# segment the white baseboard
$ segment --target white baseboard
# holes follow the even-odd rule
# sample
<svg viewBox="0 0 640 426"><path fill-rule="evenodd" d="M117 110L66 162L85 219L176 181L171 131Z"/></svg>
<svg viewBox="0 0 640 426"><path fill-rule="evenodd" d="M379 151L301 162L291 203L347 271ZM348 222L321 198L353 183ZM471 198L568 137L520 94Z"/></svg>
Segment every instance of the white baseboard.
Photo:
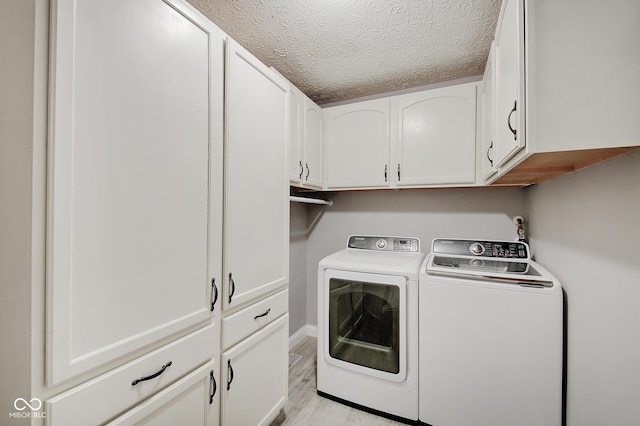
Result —
<svg viewBox="0 0 640 426"><path fill-rule="evenodd" d="M305 325L292 335L289 339L289 347L290 349L302 340L305 336L316 337L317 339L317 326L313 325Z"/></svg>

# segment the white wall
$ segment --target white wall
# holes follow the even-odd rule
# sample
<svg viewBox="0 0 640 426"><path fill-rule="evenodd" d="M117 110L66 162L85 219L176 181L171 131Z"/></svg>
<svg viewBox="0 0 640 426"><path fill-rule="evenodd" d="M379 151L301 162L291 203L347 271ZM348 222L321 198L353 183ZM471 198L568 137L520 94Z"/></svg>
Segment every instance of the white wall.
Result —
<svg viewBox="0 0 640 426"><path fill-rule="evenodd" d="M307 325L306 313L307 287L306 278L307 258L307 210L306 205L292 202L290 205L290 234L289 265L289 331L291 336Z"/></svg>
<svg viewBox="0 0 640 426"><path fill-rule="evenodd" d="M37 125L37 90L34 86L38 64L36 54L35 22L36 5L34 1L21 1L2 4L0 11L0 73L0 174L0 297L2 304L0 311L0 378L0 424L22 421L9 418L9 414L16 411L13 404L17 397L31 399L31 288L33 276L32 263L32 209L34 205L34 150L35 140L38 136L34 130Z"/></svg>
<svg viewBox="0 0 640 426"><path fill-rule="evenodd" d="M492 188L482 189L420 190L345 192L335 194L333 207L309 207L309 221L311 229L307 245L307 324L317 325L317 267L320 260L329 254L345 247L348 236L354 234L418 237L421 241L423 253L429 253L432 239L438 237L454 237L488 239L516 239L516 227L511 218L516 215L525 215L526 203L524 190ZM313 227L313 221L322 208L325 212Z"/></svg>
<svg viewBox="0 0 640 426"><path fill-rule="evenodd" d="M640 152L632 154L568 175L541 184L526 190L530 223L530 241L537 255L537 260L557 276L565 289L568 311L567 426L606 426L640 424Z"/></svg>

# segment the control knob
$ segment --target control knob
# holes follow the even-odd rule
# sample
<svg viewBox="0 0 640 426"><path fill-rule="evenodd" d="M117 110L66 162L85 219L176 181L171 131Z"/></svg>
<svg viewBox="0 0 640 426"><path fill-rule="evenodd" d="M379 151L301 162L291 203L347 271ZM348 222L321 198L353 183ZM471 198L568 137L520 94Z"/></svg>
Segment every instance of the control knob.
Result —
<svg viewBox="0 0 640 426"><path fill-rule="evenodd" d="M482 255L485 251L485 250L484 246L477 242L470 245L469 250L473 255Z"/></svg>

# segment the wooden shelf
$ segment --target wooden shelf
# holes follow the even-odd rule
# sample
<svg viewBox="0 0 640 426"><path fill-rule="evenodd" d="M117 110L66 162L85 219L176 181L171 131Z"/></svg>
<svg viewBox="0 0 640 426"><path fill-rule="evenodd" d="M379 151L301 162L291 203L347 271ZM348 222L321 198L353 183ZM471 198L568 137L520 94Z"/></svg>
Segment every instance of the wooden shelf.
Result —
<svg viewBox="0 0 640 426"><path fill-rule="evenodd" d="M631 146L633 147L593 149L538 153L533 154L506 174L494 182L493 185L527 185L537 183L605 161L640 149L640 146Z"/></svg>

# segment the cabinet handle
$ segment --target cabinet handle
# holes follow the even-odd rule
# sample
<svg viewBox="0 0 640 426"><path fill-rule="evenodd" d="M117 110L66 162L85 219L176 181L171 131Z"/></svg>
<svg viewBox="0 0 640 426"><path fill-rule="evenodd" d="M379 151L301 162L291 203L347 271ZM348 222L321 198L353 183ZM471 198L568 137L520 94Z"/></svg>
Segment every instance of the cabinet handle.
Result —
<svg viewBox="0 0 640 426"><path fill-rule="evenodd" d="M218 289L215 283L215 278L212 278L211 283L212 286L213 300L211 304L211 311L214 311L214 306L218 299L219 294L218 293Z"/></svg>
<svg viewBox="0 0 640 426"><path fill-rule="evenodd" d="M305 163L307 172L305 178L305 180L308 180L310 172L310 170L308 164L309 163Z"/></svg>
<svg viewBox="0 0 640 426"><path fill-rule="evenodd" d="M254 319L255 320L261 317L263 317L267 316L270 312L270 308L268 309L267 310L267 311L262 314L258 315L255 316Z"/></svg>
<svg viewBox="0 0 640 426"><path fill-rule="evenodd" d="M385 182L389 181L388 180L388 165L385 165L384 174Z"/></svg>
<svg viewBox="0 0 640 426"><path fill-rule="evenodd" d="M493 159L489 156L490 152L493 148L493 141L491 141L490 146L487 151L487 152L486 156L489 162L490 162L490 166L493 167Z"/></svg>
<svg viewBox="0 0 640 426"><path fill-rule="evenodd" d="M217 390L217 385L216 381L214 377L214 372L212 369L210 372L210 395L209 404L211 405L213 402L214 396Z"/></svg>
<svg viewBox="0 0 640 426"><path fill-rule="evenodd" d="M172 365L172 361L169 361L169 362L162 366L160 370L157 372L153 374L148 376L142 377L133 381L132 382L132 386L134 386L140 382L150 380L155 378L162 374L168 367Z"/></svg>
<svg viewBox="0 0 640 426"><path fill-rule="evenodd" d="M299 179L302 180L302 176L304 171L304 168L302 163L300 159L299 164L300 168Z"/></svg>
<svg viewBox="0 0 640 426"><path fill-rule="evenodd" d="M399 162L397 166L397 171L398 181L402 180L401 179L401 167Z"/></svg>
<svg viewBox="0 0 640 426"><path fill-rule="evenodd" d="M231 360L229 359L227 364L228 370L228 374L229 378L227 384L227 391L230 390L230 386L234 378L234 373L233 369L231 365Z"/></svg>
<svg viewBox="0 0 640 426"><path fill-rule="evenodd" d="M517 101L518 100L514 101L514 105L508 116L508 118L507 122L509 130L513 133L515 141L517 138L517 132L511 125L511 117L514 112L516 112L517 106Z"/></svg>
<svg viewBox="0 0 640 426"><path fill-rule="evenodd" d="M228 303L231 303L233 295L234 295L235 291L235 283L232 277L232 273L229 273L229 277L230 293L228 299Z"/></svg>

